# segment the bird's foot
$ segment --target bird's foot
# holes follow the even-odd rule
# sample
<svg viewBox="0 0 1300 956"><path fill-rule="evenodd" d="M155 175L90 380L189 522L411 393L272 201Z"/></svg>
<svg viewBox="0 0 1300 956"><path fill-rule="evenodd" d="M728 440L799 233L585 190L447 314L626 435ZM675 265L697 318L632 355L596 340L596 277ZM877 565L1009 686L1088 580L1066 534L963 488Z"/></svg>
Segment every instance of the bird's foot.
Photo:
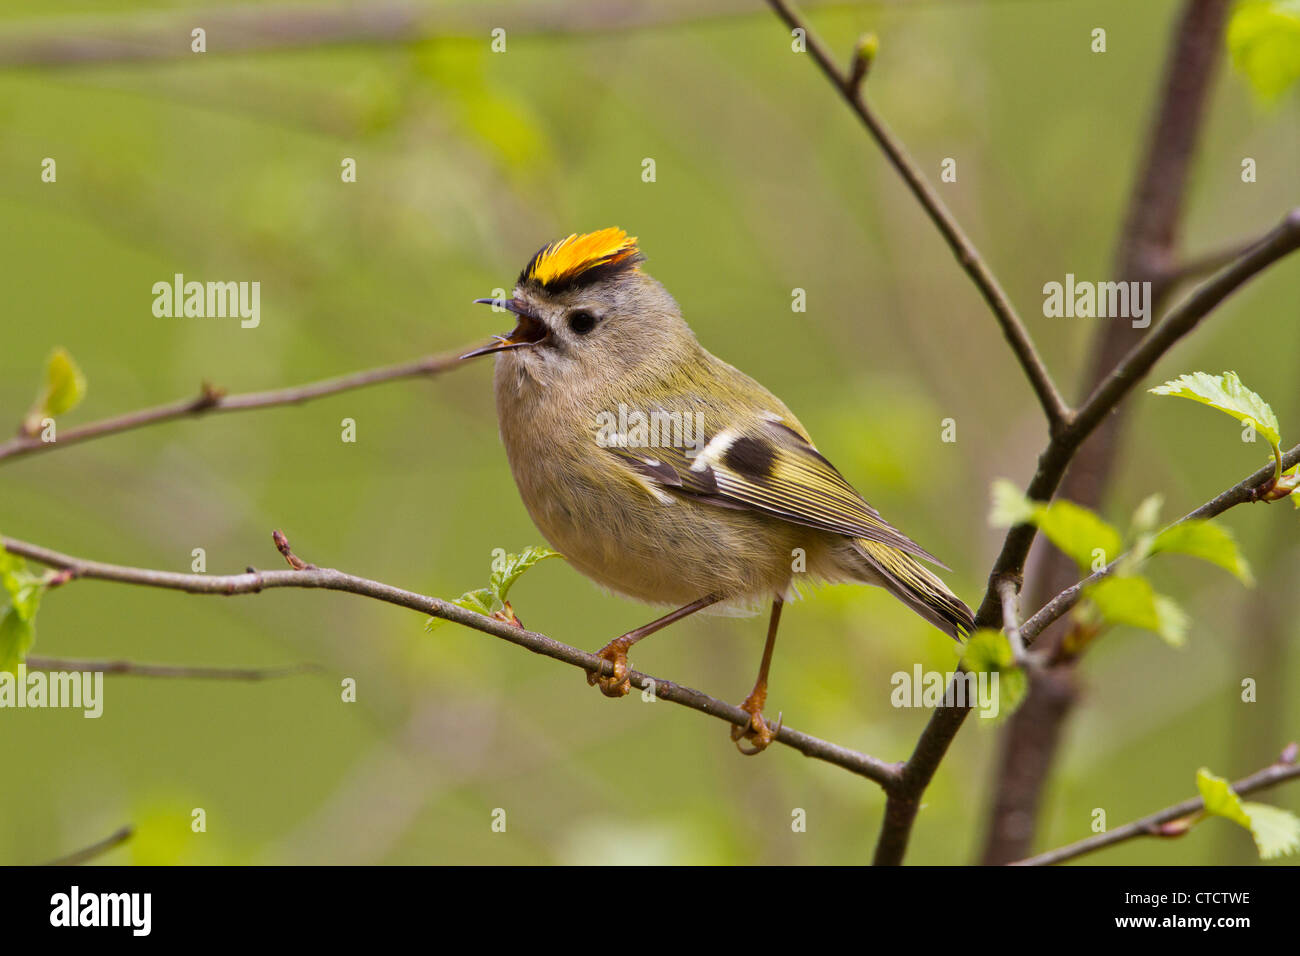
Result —
<svg viewBox="0 0 1300 956"><path fill-rule="evenodd" d="M781 729L783 715L779 713L775 724L769 724L762 715L762 708L765 701L765 694L759 695L753 693L741 704L741 708L751 716L748 726L733 726L731 730L731 738L743 755L754 755L760 753L770 745Z"/></svg>
<svg viewBox="0 0 1300 956"><path fill-rule="evenodd" d="M627 695L630 690L629 668L627 658L627 649L629 645L622 637L612 641L595 654L612 665L612 675L605 673L604 669L598 672L588 672L587 677L588 684L598 686L604 695L615 698Z"/></svg>

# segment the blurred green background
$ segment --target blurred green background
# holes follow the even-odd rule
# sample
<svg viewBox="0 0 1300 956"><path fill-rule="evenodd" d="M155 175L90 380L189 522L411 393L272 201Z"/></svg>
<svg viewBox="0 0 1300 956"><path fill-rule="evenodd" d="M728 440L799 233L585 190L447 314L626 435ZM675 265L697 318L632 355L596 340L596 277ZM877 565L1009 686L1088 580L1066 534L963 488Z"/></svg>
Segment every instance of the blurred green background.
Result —
<svg viewBox="0 0 1300 956"><path fill-rule="evenodd" d="M211 29L206 53L157 62L0 69L0 250L6 298L0 342L0 412L16 425L34 397L49 350L65 345L88 375L88 398L63 427L195 394L204 379L235 392L294 384L481 342L501 321L470 301L510 282L546 240L617 223L633 233L706 347L777 391L870 502L955 569L948 583L975 604L1001 537L986 524L991 479L1027 480L1045 437L1037 405L980 298L918 206L808 57L791 54L789 34L757 0L750 15L576 35L507 28L507 53L491 54L486 28L433 39L224 56ZM349 595L284 591L225 600L81 581L46 596L34 653L236 667L315 661L324 673L258 684L108 676L103 718L55 710L0 712L0 861L40 862L134 822L141 832L105 862L514 863L639 862L859 863L869 861L884 802L877 786L784 748L742 759L721 723L669 704L605 700L574 670L454 625L425 635L419 615ZM519 501L497 435L486 360L430 380L399 382L295 407L177 422L8 463L0 471L0 526L6 534L93 559L182 571L203 547L211 574L280 565L269 532L281 527L305 559L446 598L486 583L492 550L542 542ZM866 28L881 36L869 97L934 183L943 157L958 158L958 181L941 194L1000 276L1071 397L1099 320L1042 318L1043 282L1106 278L1176 8L1173 2L914 2L818 9L813 22L842 55ZM1173 557L1154 566L1155 582L1195 614L1188 647L1175 652L1150 634L1117 630L1084 664L1085 698L1067 730L1038 845L1086 837L1095 807L1114 825L1192 795L1199 765L1234 778L1261 767L1297 732L1296 515L1280 507L1237 508L1226 517L1261 579L1253 593L1219 570ZM954 667L953 643L877 589L832 587L786 609L768 706L797 728L892 761L906 757L929 712L889 706L893 672ZM1198 253L1266 231L1297 201L1300 143L1296 96L1265 110L1225 61L1216 82L1190 190L1183 247ZM1137 393L1117 483L1103 512L1120 525L1147 493L1163 491L1168 515L1187 511L1264 463L1221 415ZM1300 263L1292 257L1249 286L1160 364L1149 385L1186 371L1234 369L1277 408L1286 438L1297 436ZM996 728L970 719L928 793L909 862L966 863L982 838ZM762 619L692 618L636 648L635 665L737 703L750 688L764 636ZM531 570L510 595L528 626L591 650L657 613L603 593L558 560ZM213 4L8 1L0 13L0 40L89 21L182 23ZM179 272L197 280L260 280L262 323L153 317L151 286ZM1254 857L1247 832L1215 820L1179 841L1133 842L1088 859L1100 863L1244 862ZM1300 786L1261 799L1300 810ZM1242 677L1258 679L1260 703L1239 702ZM1092 27L1108 29L1108 53L1089 52ZM1258 183L1240 182L1242 156L1258 160ZM357 678L358 702L340 701L341 678ZM191 808L206 809L207 833L190 833ZM357 159L358 182L340 182L342 158ZM58 183L39 181L45 156L57 159ZM791 313L793 288L807 289L807 313ZM357 443L340 441L341 419L356 419ZM957 443L939 441L945 417L957 419ZM791 832L793 809L807 810L807 833ZM492 832L493 809L506 810L507 832ZM657 182L641 181L645 157L656 160Z"/></svg>

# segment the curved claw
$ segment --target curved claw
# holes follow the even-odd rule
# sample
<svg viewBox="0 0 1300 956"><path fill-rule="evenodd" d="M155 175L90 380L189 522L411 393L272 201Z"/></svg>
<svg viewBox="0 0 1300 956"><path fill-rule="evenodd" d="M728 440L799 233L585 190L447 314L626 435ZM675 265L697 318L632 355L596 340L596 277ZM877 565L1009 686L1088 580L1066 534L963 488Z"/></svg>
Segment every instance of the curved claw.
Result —
<svg viewBox="0 0 1300 956"><path fill-rule="evenodd" d="M783 720L783 712L779 712L775 725L769 725L760 712L751 712L751 719L748 727L732 726L731 737L740 752L745 755L755 755L765 750L779 734ZM753 746L745 746L745 740L753 740Z"/></svg>
<svg viewBox="0 0 1300 956"><path fill-rule="evenodd" d="M626 696L630 690L630 680L626 654L622 649L611 644L597 652L598 656L612 664L613 676L600 672L588 672L587 677L588 684L598 686L605 696L615 698Z"/></svg>

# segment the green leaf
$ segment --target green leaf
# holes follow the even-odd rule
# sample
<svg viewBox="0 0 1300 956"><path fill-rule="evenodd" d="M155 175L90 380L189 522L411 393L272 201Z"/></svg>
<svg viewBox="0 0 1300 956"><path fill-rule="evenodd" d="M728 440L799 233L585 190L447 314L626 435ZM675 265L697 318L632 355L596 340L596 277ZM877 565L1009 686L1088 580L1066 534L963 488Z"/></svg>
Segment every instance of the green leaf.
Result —
<svg viewBox="0 0 1300 956"><path fill-rule="evenodd" d="M509 590L522 574L541 561L549 558L560 557L559 553L549 548L540 546L530 546L518 555L507 553L500 569L494 569L490 579L490 586L502 602L506 600Z"/></svg>
<svg viewBox="0 0 1300 956"><path fill-rule="evenodd" d="M1272 859L1300 851L1300 818L1286 810L1269 805L1255 802L1242 802L1242 808L1250 821L1250 829L1262 859Z"/></svg>
<svg viewBox="0 0 1300 956"><path fill-rule="evenodd" d="M1015 711L1023 699L1027 689L1027 678L1023 670L1016 665L1007 635L999 631L985 628L978 630L968 639L963 652L962 665L966 670L977 675L982 673L997 674L998 714L992 720L996 723L1002 721Z"/></svg>
<svg viewBox="0 0 1300 956"><path fill-rule="evenodd" d="M450 602L467 610L488 616L504 609L509 590L522 574L541 561L553 557L563 557L559 553L549 548L531 545L519 554L507 554L502 558L494 559L489 586L466 592ZM446 622L443 618L431 617L426 622L425 631L432 631Z"/></svg>
<svg viewBox="0 0 1300 956"><path fill-rule="evenodd" d="M1034 523L1054 545L1073 559L1081 569L1093 570L1100 552L1101 565L1118 558L1122 550L1122 537L1114 527L1086 508L1069 501L1056 501L1046 504L1026 499L1010 482L999 480L992 485L993 505L989 522L995 526L1008 526L1024 523Z"/></svg>
<svg viewBox="0 0 1300 956"><path fill-rule="evenodd" d="M1117 558L1122 550L1122 537L1116 529L1093 512L1075 503L1063 500L1054 502L1040 509L1036 520L1040 529L1059 549L1071 557L1082 569L1091 569L1097 559L1095 553L1101 551L1100 561L1103 565Z"/></svg>
<svg viewBox="0 0 1300 956"><path fill-rule="evenodd" d="M1199 372L1190 373L1148 390L1154 394L1186 398L1218 409L1242 422L1250 421L1276 451L1280 442L1280 431L1278 421L1272 407L1257 394L1242 384L1235 372L1227 371L1220 376Z"/></svg>
<svg viewBox="0 0 1300 956"><path fill-rule="evenodd" d="M24 422L24 431L29 434L39 433L43 419L56 417L70 411L80 403L86 393L86 381L84 375L69 353L64 348L57 348L49 357L46 370L46 383Z"/></svg>
<svg viewBox="0 0 1300 956"><path fill-rule="evenodd" d="M465 593L449 602L470 611L486 616L490 616L496 611L504 607L503 602L497 601L495 592L490 588L480 588ZM431 617L426 621L425 630L432 631L448 622L445 618Z"/></svg>
<svg viewBox="0 0 1300 956"><path fill-rule="evenodd" d="M1235 69L1246 77L1257 99L1266 104L1278 100L1286 90L1300 78L1300 0L1246 0L1237 6L1229 22L1226 37L1227 45Z"/></svg>
<svg viewBox="0 0 1300 956"><path fill-rule="evenodd" d="M1215 776L1206 768L1200 768L1197 773L1197 787L1204 802L1206 813L1228 819L1249 830L1263 859L1270 859L1293 853L1300 848L1300 819L1287 811L1264 804L1245 802L1234 792L1226 779Z"/></svg>
<svg viewBox="0 0 1300 956"><path fill-rule="evenodd" d="M34 626L31 620L21 616L13 606L5 608L0 615L0 671L15 672L34 642Z"/></svg>
<svg viewBox="0 0 1300 956"><path fill-rule="evenodd" d="M50 416L57 416L70 411L78 405L84 397L86 389L86 381L82 372L65 348L59 348L52 353L47 366L47 390L43 403L44 410Z"/></svg>
<svg viewBox="0 0 1300 956"><path fill-rule="evenodd" d="M1154 632L1172 646L1180 646L1184 644L1189 621L1186 615L1172 599L1157 594L1148 580L1139 576L1111 576L1085 589L1085 593L1106 622L1115 625L1127 625Z"/></svg>
<svg viewBox="0 0 1300 956"><path fill-rule="evenodd" d="M13 672L25 656L35 640L34 620L44 588L44 579L30 573L23 559L8 552L0 545L0 670Z"/></svg>
<svg viewBox="0 0 1300 956"><path fill-rule="evenodd" d="M1152 553L1170 552L1190 555L1220 566L1231 573L1248 586L1253 586L1254 580L1246 559L1242 556L1232 535L1228 530L1211 521L1194 519L1185 521L1164 530L1156 536L1152 545Z"/></svg>

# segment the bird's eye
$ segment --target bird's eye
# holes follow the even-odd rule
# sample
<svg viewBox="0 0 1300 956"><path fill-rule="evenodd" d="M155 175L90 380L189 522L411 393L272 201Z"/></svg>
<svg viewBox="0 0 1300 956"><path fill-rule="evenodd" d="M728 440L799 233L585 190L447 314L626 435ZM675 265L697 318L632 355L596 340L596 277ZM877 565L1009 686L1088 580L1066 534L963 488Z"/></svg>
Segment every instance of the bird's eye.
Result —
<svg viewBox="0 0 1300 956"><path fill-rule="evenodd" d="M567 322L571 330L578 335L586 335L594 329L598 321L597 317L587 310L578 310L569 314Z"/></svg>

